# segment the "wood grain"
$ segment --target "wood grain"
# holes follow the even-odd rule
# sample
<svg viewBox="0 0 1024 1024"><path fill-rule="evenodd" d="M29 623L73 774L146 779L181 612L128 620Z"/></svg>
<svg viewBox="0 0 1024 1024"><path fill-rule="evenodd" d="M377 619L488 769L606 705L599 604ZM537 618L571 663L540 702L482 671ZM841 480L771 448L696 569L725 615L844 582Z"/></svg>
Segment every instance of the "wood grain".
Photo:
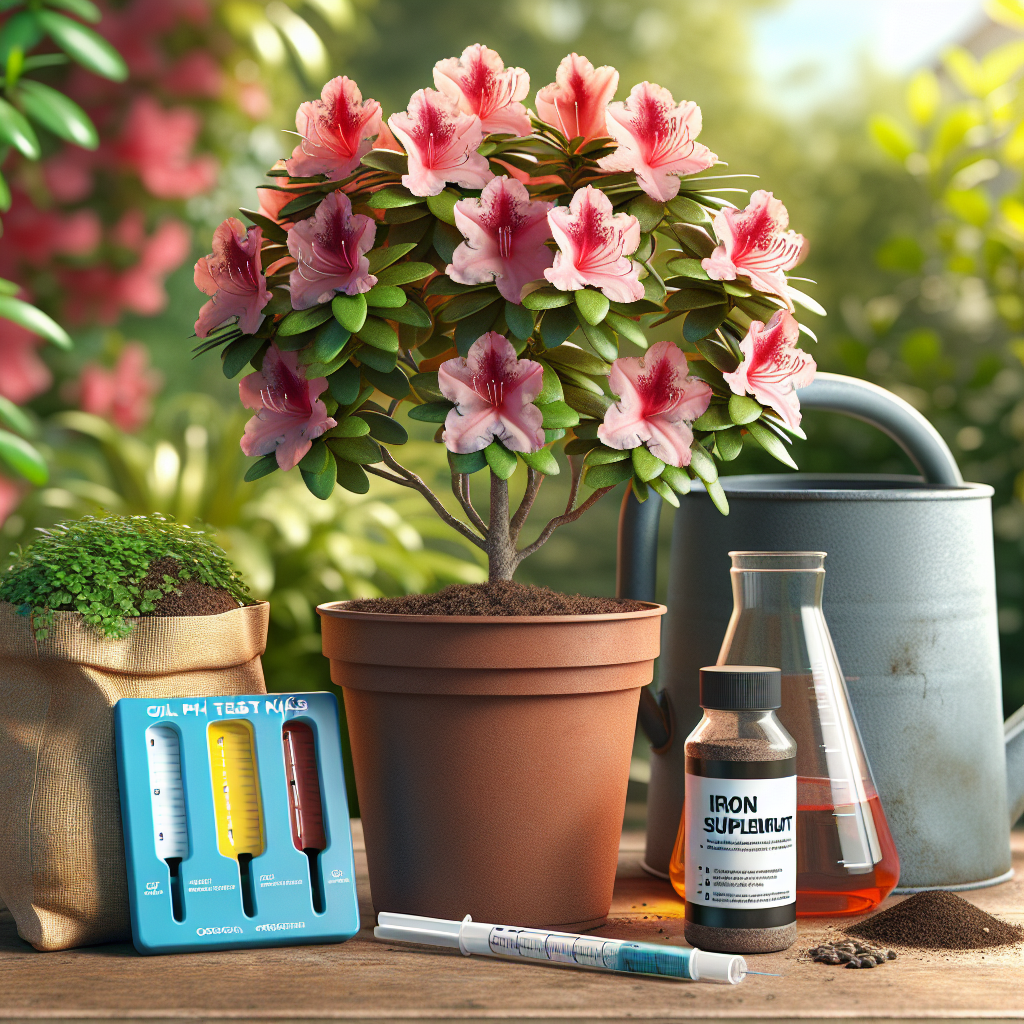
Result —
<svg viewBox="0 0 1024 1024"><path fill-rule="evenodd" d="M454 1020L592 1021L709 1019L752 1020L1024 1019L1024 947L968 954L902 953L897 961L871 971L851 971L809 963L800 952L823 938L835 921L801 921L798 945L785 953L750 958L752 969L779 973L782 977L750 977L740 986L727 987L600 974L565 968L462 957L458 952L374 941L361 831L355 821L358 878L364 929L346 944L142 958L127 944L40 954L18 939L10 913L0 912L0 1020L95 1019L158 1022L189 1020L315 1021ZM612 916L598 934L681 944L682 906L668 885L641 872L642 834L630 831L623 836ZM964 895L972 902L1006 920L1024 924L1024 833L1014 833L1015 881Z"/></svg>

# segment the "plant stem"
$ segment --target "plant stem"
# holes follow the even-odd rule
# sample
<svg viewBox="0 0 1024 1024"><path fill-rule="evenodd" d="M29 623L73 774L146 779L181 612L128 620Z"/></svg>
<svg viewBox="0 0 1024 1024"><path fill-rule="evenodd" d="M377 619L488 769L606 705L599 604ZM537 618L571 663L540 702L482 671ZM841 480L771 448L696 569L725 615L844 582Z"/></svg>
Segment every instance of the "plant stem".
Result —
<svg viewBox="0 0 1024 1024"><path fill-rule="evenodd" d="M488 556L489 583L501 580L511 580L519 560L510 530L508 483L491 471L489 524L485 550Z"/></svg>

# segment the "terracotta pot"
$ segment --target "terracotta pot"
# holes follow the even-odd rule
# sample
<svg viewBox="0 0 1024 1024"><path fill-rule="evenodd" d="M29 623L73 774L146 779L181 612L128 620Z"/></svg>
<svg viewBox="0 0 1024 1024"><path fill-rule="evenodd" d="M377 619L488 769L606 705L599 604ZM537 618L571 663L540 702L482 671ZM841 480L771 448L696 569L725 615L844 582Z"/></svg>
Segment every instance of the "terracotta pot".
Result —
<svg viewBox="0 0 1024 1024"><path fill-rule="evenodd" d="M587 927L603 921L610 909L640 689L650 681L659 646L661 604L630 613L525 617L427 616L354 612L341 602L321 606L324 654L330 659L332 680L343 688L375 911L460 919L468 913L478 920L529 926Z"/></svg>

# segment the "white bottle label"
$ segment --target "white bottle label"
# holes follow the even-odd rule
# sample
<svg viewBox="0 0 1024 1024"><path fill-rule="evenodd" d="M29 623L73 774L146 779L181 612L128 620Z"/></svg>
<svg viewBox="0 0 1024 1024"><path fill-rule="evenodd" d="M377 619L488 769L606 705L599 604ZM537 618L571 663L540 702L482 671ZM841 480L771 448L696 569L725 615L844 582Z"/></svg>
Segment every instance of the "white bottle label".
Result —
<svg viewBox="0 0 1024 1024"><path fill-rule="evenodd" d="M727 779L685 774L685 901L710 909L756 910L792 904L796 899L796 776L766 779Z"/></svg>

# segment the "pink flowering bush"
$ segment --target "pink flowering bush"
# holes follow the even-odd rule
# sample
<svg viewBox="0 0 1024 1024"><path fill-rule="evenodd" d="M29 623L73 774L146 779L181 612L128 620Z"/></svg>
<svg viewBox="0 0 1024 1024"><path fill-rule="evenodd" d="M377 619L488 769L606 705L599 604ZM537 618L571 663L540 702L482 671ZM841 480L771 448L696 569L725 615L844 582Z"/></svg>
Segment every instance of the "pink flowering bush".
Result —
<svg viewBox="0 0 1024 1024"><path fill-rule="evenodd" d="M239 384L242 403L256 413L245 429L241 448L255 457L248 480L297 466L310 492L325 499L337 485L362 494L374 475L421 492L445 522L488 553L491 579L510 579L520 561L618 484L626 481L640 502L653 492L673 504L698 480L723 512L728 510L716 462L734 460L748 439L791 466L786 444L801 434L798 390L814 378L814 360L799 348L795 304L823 313L786 275L807 255L806 239L790 230L783 202L759 190L742 209L730 200L745 193L700 141L701 108L645 81L617 102L618 72L570 53L529 107L530 77L485 46L475 45L436 64L433 85L414 92L405 111L388 116L347 77L335 78L296 114L299 141L290 157L277 161L244 224L230 217L216 232L212 253L196 265L196 283L210 297L196 321L197 351L220 350L229 378L252 366ZM396 455L409 436L395 414L404 407L412 420L435 425L435 440L447 447L458 517ZM566 508L523 547L518 539L544 477L561 473L556 447L568 458L570 481ZM489 520L481 517L471 498L470 477L485 470L489 477ZM513 512L507 482L521 466L526 474L524 498Z"/></svg>

